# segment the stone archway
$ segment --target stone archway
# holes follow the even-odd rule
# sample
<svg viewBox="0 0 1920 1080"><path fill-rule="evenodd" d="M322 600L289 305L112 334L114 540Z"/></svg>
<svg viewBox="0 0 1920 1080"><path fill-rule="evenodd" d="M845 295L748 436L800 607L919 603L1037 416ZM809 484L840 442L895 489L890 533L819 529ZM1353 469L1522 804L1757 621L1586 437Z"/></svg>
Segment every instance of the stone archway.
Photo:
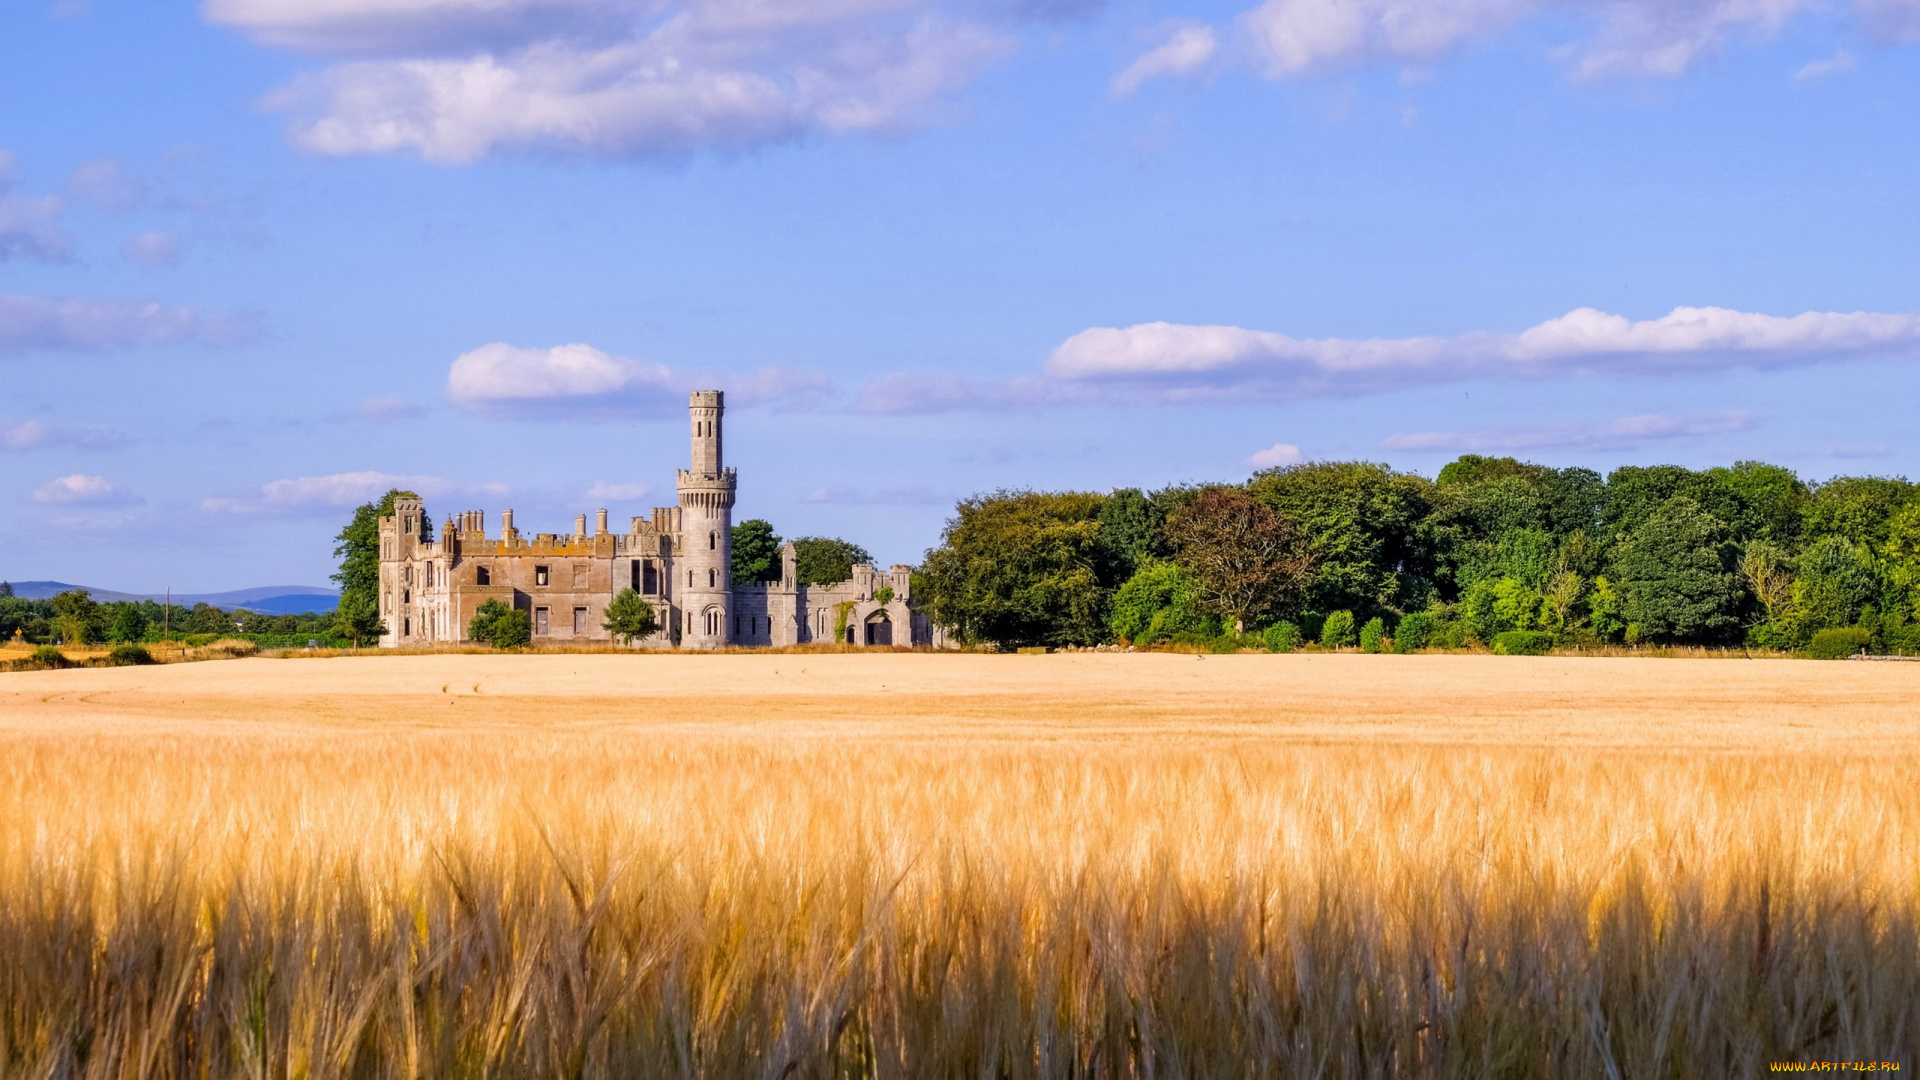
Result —
<svg viewBox="0 0 1920 1080"><path fill-rule="evenodd" d="M883 609L868 616L865 622L865 644L871 646L891 646L893 642L893 629L890 617Z"/></svg>

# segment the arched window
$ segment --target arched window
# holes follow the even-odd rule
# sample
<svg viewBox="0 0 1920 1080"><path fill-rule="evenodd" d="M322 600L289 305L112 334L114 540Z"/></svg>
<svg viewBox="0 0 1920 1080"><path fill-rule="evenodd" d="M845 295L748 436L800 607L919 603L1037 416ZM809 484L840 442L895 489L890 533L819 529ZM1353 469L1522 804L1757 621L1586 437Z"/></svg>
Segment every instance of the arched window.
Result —
<svg viewBox="0 0 1920 1080"><path fill-rule="evenodd" d="M713 532L710 532L709 537L709 542L710 550L717 550L717 533Z"/></svg>
<svg viewBox="0 0 1920 1080"><path fill-rule="evenodd" d="M716 572L714 569L710 568L708 572L710 589L716 585Z"/></svg>

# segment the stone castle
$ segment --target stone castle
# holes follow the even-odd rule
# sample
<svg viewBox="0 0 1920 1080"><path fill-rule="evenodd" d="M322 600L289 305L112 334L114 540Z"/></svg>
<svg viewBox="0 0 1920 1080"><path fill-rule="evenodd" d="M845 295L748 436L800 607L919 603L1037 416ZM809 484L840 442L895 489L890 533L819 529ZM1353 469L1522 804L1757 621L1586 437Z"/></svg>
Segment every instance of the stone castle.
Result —
<svg viewBox="0 0 1920 1080"><path fill-rule="evenodd" d="M940 645L938 630L910 608L910 566L855 565L850 580L828 585L799 584L793 543L783 546L780 580L739 584L730 580L731 532L738 471L723 464L723 393L699 390L690 395L691 467L677 472L678 506L653 509L651 517L634 517L626 534L609 532L607 509L599 509L590 533L585 514L575 518L572 534L521 534L509 509L502 512L498 537L489 537L483 511L449 516L437 540L423 540L426 523L419 500L397 500L392 514L380 519L380 616L388 632L380 642L387 647L460 642L476 610L490 599L530 613L535 644L613 640L603 625L606 607L621 590L632 588L651 604L662 630L634 647L710 649L727 646L772 646L834 641L865 645Z"/></svg>

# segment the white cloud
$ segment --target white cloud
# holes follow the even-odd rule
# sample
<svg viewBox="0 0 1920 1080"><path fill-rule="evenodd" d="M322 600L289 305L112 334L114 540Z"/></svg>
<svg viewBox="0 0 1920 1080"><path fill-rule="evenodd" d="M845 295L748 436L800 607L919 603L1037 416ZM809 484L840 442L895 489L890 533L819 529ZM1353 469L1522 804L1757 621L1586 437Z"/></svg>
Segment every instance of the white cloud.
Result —
<svg viewBox="0 0 1920 1080"><path fill-rule="evenodd" d="M1172 25L1165 41L1144 53L1111 80L1111 91L1118 96L1129 96L1147 81L1157 78L1192 74L1206 66L1214 58L1218 45L1217 36L1212 28L1187 21L1181 21Z"/></svg>
<svg viewBox="0 0 1920 1080"><path fill-rule="evenodd" d="M122 432L106 428L90 427L80 428L57 426L38 420L29 420L13 425L0 423L0 450L19 451L57 447L97 448L118 445L127 441L127 436Z"/></svg>
<svg viewBox="0 0 1920 1080"><path fill-rule="evenodd" d="M181 246L181 234L174 230L162 230L136 234L126 241L125 250L130 258L142 266L149 268L158 268L171 265L177 261Z"/></svg>
<svg viewBox="0 0 1920 1080"><path fill-rule="evenodd" d="M1811 62L1796 70L1793 75L1793 81L1800 83L1819 81L1831 76L1851 71L1855 66L1855 60L1851 52L1842 47L1827 59Z"/></svg>
<svg viewBox="0 0 1920 1080"><path fill-rule="evenodd" d="M1267 448L1256 452L1247 459L1247 463L1257 468L1270 468L1281 467L1298 463L1303 459L1302 450L1295 444L1277 443Z"/></svg>
<svg viewBox="0 0 1920 1080"><path fill-rule="evenodd" d="M0 149L0 264L20 257L43 262L63 262L72 258L72 239L61 226L59 219L64 207L63 200L57 196L32 197L12 192L12 178L16 159L12 153Z"/></svg>
<svg viewBox="0 0 1920 1080"><path fill-rule="evenodd" d="M236 344L250 339L257 333L253 320L247 316L213 315L188 307L143 303L43 297L0 293L0 355L31 350L96 350L137 345L182 344Z"/></svg>
<svg viewBox="0 0 1920 1080"><path fill-rule="evenodd" d="M201 500L201 508L206 512L240 514L271 512L292 512L351 508L375 499L392 489L412 490L426 496L452 493L453 486L439 477L420 475L396 475L373 471L359 471L325 475L276 480L264 485L251 495L238 498L213 497Z"/></svg>
<svg viewBox="0 0 1920 1080"><path fill-rule="evenodd" d="M1516 334L1473 333L1449 338L1307 339L1236 327L1155 323L1081 331L1055 349L1045 367L1049 377L1078 384L1129 385L1172 399L1254 393L1270 396L1380 391L1406 385L1488 377L1624 373L1655 374L1743 367L1780 367L1858 358L1912 356L1920 352L1920 315L1812 312L1784 317L1713 308L1681 307L1658 319L1638 321L1584 307Z"/></svg>
<svg viewBox="0 0 1920 1080"><path fill-rule="evenodd" d="M345 414L346 418L373 424L384 424L425 415L426 409L421 405L405 398L391 397L376 397L366 399Z"/></svg>
<svg viewBox="0 0 1920 1080"><path fill-rule="evenodd" d="M855 403L855 411L886 415L914 415L978 409L1023 410L1072 402L1088 396L1082 388L1050 380L1025 378L1002 381L973 380L955 376L898 373L877 378L862 389Z"/></svg>
<svg viewBox="0 0 1920 1080"><path fill-rule="evenodd" d="M1584 421L1556 424L1501 426L1466 432L1430 432L1392 435L1384 443L1391 450L1504 453L1548 449L1625 450L1656 442L1696 439L1750 430L1756 422L1744 412L1700 415L1672 415L1650 414L1594 422Z"/></svg>
<svg viewBox="0 0 1920 1080"><path fill-rule="evenodd" d="M84 474L71 474L48 482L35 490L32 496L34 501L44 503L86 505L100 505L121 504L133 501L133 496L124 489L100 476Z"/></svg>
<svg viewBox="0 0 1920 1080"><path fill-rule="evenodd" d="M948 0L659 0L639 5L622 0L206 0L202 15L265 44L340 55L344 61L298 78L267 98L270 107L289 112L294 142L316 153L339 155L409 152L443 164L465 164L496 153L555 152L622 158L678 156L706 149L744 148L816 134L901 132L935 119L944 101L1013 45L1012 39Z"/></svg>
<svg viewBox="0 0 1920 1080"><path fill-rule="evenodd" d="M1765 41L1797 18L1829 7L1820 0L1267 0L1241 16L1237 25L1248 51L1268 78L1288 78L1377 63L1428 64L1460 48L1493 39L1524 20L1554 18L1587 30L1553 52L1573 78L1586 80L1610 77L1673 78L1684 74L1736 41ZM1853 0L1855 15L1878 37L1889 40L1920 38L1920 5L1910 0Z"/></svg>
<svg viewBox="0 0 1920 1080"><path fill-rule="evenodd" d="M603 481L598 481L584 494L588 500L604 500L610 502L628 502L643 499L651 492L650 486L644 483L610 483Z"/></svg>
<svg viewBox="0 0 1920 1080"><path fill-rule="evenodd" d="M146 184L129 176L117 159L99 159L83 163L70 174L65 193L75 202L108 211L125 213L138 209L146 203L149 192Z"/></svg>
<svg viewBox="0 0 1920 1080"><path fill-rule="evenodd" d="M730 404L743 406L777 401L797 403L819 400L832 392L829 380L815 373L770 367L752 375L681 374L663 365L618 358L586 344L572 344L543 349L492 343L457 357L450 369L445 393L457 407L497 415L627 415L635 413L668 414L685 406L685 392L699 387L726 390Z"/></svg>

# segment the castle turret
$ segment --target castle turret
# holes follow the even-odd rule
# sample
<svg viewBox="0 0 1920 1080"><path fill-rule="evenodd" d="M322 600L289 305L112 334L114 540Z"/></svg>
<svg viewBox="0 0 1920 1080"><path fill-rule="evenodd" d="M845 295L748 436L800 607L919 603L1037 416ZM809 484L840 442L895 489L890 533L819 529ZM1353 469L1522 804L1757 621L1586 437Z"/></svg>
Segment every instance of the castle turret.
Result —
<svg viewBox="0 0 1920 1080"><path fill-rule="evenodd" d="M736 472L724 466L722 451L724 402L722 391L694 391L690 396L691 468L677 473L683 549L677 554L683 643L691 647L712 648L727 645L731 639L730 532L736 489Z"/></svg>

